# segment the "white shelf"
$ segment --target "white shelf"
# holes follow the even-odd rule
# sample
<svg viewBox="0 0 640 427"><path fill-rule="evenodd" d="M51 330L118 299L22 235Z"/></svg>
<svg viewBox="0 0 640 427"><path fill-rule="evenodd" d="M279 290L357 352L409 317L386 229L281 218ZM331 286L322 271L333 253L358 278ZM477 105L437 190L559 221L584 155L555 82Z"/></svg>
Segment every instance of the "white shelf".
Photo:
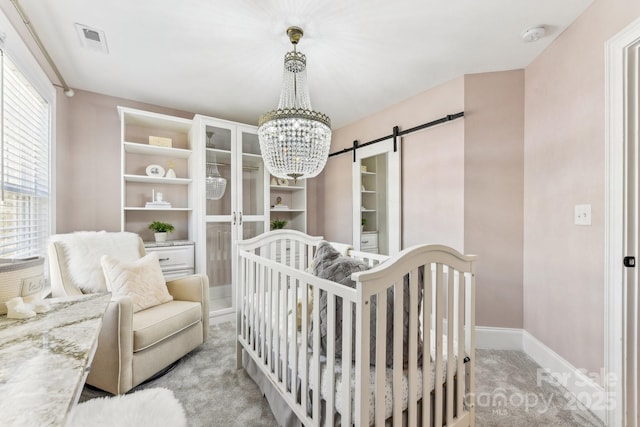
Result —
<svg viewBox="0 0 640 427"><path fill-rule="evenodd" d="M125 174L124 178L126 182L148 183L153 184L162 184L183 185L187 185L192 182L192 179L186 178L177 178L155 177L141 175L137 175Z"/></svg>
<svg viewBox="0 0 640 427"><path fill-rule="evenodd" d="M269 210L273 213L280 212L289 212L293 213L300 212L305 212L305 209L271 209Z"/></svg>
<svg viewBox="0 0 640 427"><path fill-rule="evenodd" d="M178 148L155 146L146 144L129 142L123 142L125 152L134 154L155 155L165 156L174 158L185 159L191 155L192 151L190 150Z"/></svg>
<svg viewBox="0 0 640 427"><path fill-rule="evenodd" d="M376 172L370 172L366 171L368 172L361 171L361 175L367 175L372 176L376 175Z"/></svg>
<svg viewBox="0 0 640 427"><path fill-rule="evenodd" d="M362 190L361 193L366 194L375 194L378 193L374 190Z"/></svg>
<svg viewBox="0 0 640 427"><path fill-rule="evenodd" d="M193 209L189 208L156 208L134 207L124 207L125 212L126 211L184 211L190 211Z"/></svg>
<svg viewBox="0 0 640 427"><path fill-rule="evenodd" d="M292 191L304 190L305 188L306 187L298 186L288 186L274 185L270 185L270 189L273 191L281 191L285 192Z"/></svg>
<svg viewBox="0 0 640 427"><path fill-rule="evenodd" d="M361 212L377 212L377 210L373 209L361 209Z"/></svg>

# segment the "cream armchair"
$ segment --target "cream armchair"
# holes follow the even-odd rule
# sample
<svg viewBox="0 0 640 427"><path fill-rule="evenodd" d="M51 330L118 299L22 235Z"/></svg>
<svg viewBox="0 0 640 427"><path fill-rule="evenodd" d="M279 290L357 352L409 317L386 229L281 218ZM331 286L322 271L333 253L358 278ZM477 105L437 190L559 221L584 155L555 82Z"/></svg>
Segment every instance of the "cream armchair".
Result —
<svg viewBox="0 0 640 427"><path fill-rule="evenodd" d="M167 282L168 291L174 297L172 301L134 313L131 297L114 297L106 310L96 352L87 381L91 385L114 394L121 394L140 384L182 357L207 340L209 321L208 278L204 275L194 275ZM90 291L107 292L100 260L102 255L110 255L124 261L133 261L145 255L144 242L134 233L79 232L52 236L48 248L50 276L53 297L81 295Z"/></svg>

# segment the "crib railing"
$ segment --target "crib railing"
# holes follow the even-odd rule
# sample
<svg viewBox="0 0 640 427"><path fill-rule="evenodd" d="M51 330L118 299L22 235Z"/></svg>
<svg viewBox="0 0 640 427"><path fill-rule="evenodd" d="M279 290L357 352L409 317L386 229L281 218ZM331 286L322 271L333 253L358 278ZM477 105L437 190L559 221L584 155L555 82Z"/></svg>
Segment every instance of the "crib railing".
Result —
<svg viewBox="0 0 640 427"><path fill-rule="evenodd" d="M392 370L392 419L394 425L401 425L450 426L474 426L473 396L475 339L473 334L475 313L474 259L442 246L423 246L409 249L370 270L351 276L356 282L355 289L316 277L306 271L321 239L290 231L279 231L238 243L238 356L242 346L257 363L304 425L333 425L338 421L343 426L385 425L385 395L387 370ZM374 360L370 360L371 337L378 343L387 343L387 299L393 297L393 367L386 367L386 345L376 346ZM324 292L327 297L326 323L327 327L326 348L321 349L319 310L314 309L309 320L310 290L316 305ZM382 256L350 251L350 255L375 265L384 260ZM403 366L403 323L408 320L408 367ZM418 383L418 345L423 347L422 381ZM407 409L403 408L402 396L403 376L408 385ZM341 358L336 357L337 335L341 335ZM434 386L431 394L430 354L434 368ZM370 415L369 397L373 390L373 414ZM337 366L341 368L341 376L333 375ZM302 314L298 322L293 306ZM374 380L372 391L369 384L372 371ZM352 373L355 377L355 388L351 384ZM372 314L376 316L375 324L370 322ZM422 399L418 398L418 390L422 391ZM334 326L339 319L342 327ZM376 310L370 310L375 300Z"/></svg>
<svg viewBox="0 0 640 427"><path fill-rule="evenodd" d="M386 342L385 324L388 289L392 289L395 296L393 303L393 396L402 396L403 354L403 314L406 310L407 298L396 298L404 294L407 284L409 293L408 304L409 339L407 372L408 392L406 418L408 425L447 426L475 426L474 396L475 392L475 289L474 256L465 256L450 248L438 245L422 245L403 250L398 256L371 270L353 274L351 279L356 280L358 332L356 339L358 359L356 363L356 425L369 425L368 395L369 391L369 353L370 337L375 335L375 342ZM384 425L384 402L385 348L377 345L375 365L375 426ZM394 420L403 420L402 400L394 398L392 402L392 416ZM376 331L370 331L371 302L373 297L377 298ZM421 340L423 357L422 384L418 384L418 345ZM427 397L431 388L431 370L426 362L430 354L434 368L433 403ZM418 398L418 388L422 389L422 403ZM445 335L447 339L446 349L442 342ZM424 280L419 280L421 268ZM446 378L443 372L446 365Z"/></svg>

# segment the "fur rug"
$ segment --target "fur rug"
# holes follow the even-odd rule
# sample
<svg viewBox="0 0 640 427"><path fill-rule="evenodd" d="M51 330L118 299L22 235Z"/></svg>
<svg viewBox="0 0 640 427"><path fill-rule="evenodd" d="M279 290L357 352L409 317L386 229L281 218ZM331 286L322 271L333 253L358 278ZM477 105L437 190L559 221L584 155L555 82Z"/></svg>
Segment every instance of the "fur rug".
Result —
<svg viewBox="0 0 640 427"><path fill-rule="evenodd" d="M88 426L103 427L110 427L114 426L123 427L163 426L172 427L187 427L186 418L183 407L171 390L164 388L152 388L138 391L132 394L92 399L77 405L69 415L66 427L84 427Z"/></svg>

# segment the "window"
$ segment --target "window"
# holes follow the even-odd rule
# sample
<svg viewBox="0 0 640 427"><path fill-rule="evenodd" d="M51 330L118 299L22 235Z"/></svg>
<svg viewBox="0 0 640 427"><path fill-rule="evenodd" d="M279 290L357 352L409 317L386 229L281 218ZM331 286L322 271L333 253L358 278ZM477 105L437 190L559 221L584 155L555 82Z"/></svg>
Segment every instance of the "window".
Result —
<svg viewBox="0 0 640 427"><path fill-rule="evenodd" d="M0 241L0 257L17 258L44 254L46 241L50 233L49 220L50 202L50 146L50 117L49 104L30 83L26 77L4 52L0 52L1 67L0 76L0 137Z"/></svg>
<svg viewBox="0 0 640 427"><path fill-rule="evenodd" d="M21 258L45 255L48 236L54 232L55 200L52 190L54 181L52 167L54 160L55 89L6 16L0 10L0 108L0 258Z"/></svg>

